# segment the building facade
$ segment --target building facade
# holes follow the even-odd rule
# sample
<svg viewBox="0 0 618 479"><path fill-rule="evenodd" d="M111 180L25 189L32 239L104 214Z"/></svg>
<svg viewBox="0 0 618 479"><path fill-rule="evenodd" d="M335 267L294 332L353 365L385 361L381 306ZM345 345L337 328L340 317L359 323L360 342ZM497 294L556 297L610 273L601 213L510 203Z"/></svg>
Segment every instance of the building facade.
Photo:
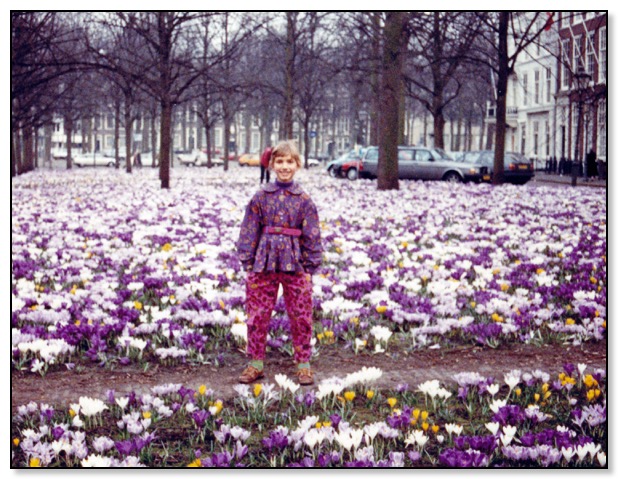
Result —
<svg viewBox="0 0 618 479"><path fill-rule="evenodd" d="M506 140L506 150L521 153L534 162L535 168L545 168L549 159L574 161L580 163L581 174L587 176L584 158L587 153L594 151L601 167L606 171L607 151L607 12L552 12L547 17L539 16L535 30L542 30L539 41L531 44L519 54L507 87ZM487 135L492 135L496 120L495 104L490 104L488 108ZM514 51L516 41L511 37L509 41L509 51Z"/></svg>

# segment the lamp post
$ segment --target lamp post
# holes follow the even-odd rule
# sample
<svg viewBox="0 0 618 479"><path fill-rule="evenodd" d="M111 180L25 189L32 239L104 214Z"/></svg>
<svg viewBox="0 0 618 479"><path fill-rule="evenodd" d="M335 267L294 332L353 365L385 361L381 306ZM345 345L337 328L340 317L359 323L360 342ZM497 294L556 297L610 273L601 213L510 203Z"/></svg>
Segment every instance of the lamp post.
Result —
<svg viewBox="0 0 618 479"><path fill-rule="evenodd" d="M573 76L575 81L577 96L577 108L578 114L576 130L576 139L574 155L574 160L572 161L571 172L571 186L577 186L577 178L579 161L581 156L580 147L582 121L583 103L584 105L583 94L591 77L581 66ZM582 166L583 164L583 158L582 160Z"/></svg>

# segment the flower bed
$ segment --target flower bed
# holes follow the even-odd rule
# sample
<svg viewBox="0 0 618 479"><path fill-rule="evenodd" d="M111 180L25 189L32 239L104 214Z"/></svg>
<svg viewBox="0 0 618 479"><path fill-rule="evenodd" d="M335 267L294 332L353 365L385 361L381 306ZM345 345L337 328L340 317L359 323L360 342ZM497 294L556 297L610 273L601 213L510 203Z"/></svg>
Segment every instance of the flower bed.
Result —
<svg viewBox="0 0 618 479"><path fill-rule="evenodd" d="M567 365L556 379L541 371L510 371L501 382L472 373L457 374L458 390L448 390L435 381L427 381L413 390L402 384L393 392L372 389L372 382L383 373L377 368L364 368L343 378L323 380L316 390L303 389L284 375L276 375L276 384L237 385L237 397L228 402L218 399L215 391L204 385L194 391L178 384L160 385L149 395L116 397L111 389L105 401L83 397L66 409L55 409L49 405L32 403L20 407L12 426L13 442L12 463L13 467L173 467L595 467L606 467L607 438L604 371L587 372L585 364Z"/></svg>
<svg viewBox="0 0 618 479"><path fill-rule="evenodd" d="M606 205L604 192L586 188L561 189L527 186L452 185L444 183L401 182L400 191L377 192L373 181L342 182L314 171L302 172L299 179L319 207L325 252L323 269L314 278L315 326L314 350L333 347L349 348L362 357L394 351L408 352L421 348L447 348L471 343L496 348L507 342L579 344L606 339ZM122 364L224 363L226 350L245 346L246 337L243 274L233 250L244 208L257 186L255 175L245 171L232 172L175 170L172 190L161 190L155 171L139 171L130 176L114 171L39 172L12 179L12 368L45 375L52 368L72 368L85 362L107 367ZM289 322L282 301L277 303L267 346L291 354ZM487 445L482 457L454 444L424 464L449 464L456 461L498 464ZM374 411L362 391L355 391L374 421L387 421L380 407ZM604 392L599 387L587 407L603 404ZM102 415L120 414L112 401ZM271 426L297 427L289 418ZM168 407L188 405L176 397ZM290 455L287 464L309 458ZM388 460L374 450L374 462ZM341 461L364 460L345 454ZM144 407L135 397L131 404L139 409ZM594 443L602 443L604 437L592 435ZM138 443L130 443L125 448L136 451ZM477 424L470 433L481 433ZM275 435L271 443L284 440Z"/></svg>

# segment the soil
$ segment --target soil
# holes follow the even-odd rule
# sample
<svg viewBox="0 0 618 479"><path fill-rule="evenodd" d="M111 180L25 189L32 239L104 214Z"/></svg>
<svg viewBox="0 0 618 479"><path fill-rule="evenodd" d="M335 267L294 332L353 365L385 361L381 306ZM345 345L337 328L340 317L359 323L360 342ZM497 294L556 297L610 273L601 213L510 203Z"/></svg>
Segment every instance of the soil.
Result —
<svg viewBox="0 0 618 479"><path fill-rule="evenodd" d="M462 372L476 372L486 377L492 377L501 382L505 373L515 369L530 372L539 369L554 376L560 372L565 363L586 364L590 373L597 368L607 369L607 341L599 342L592 342L579 346L509 344L503 345L498 349L474 346L445 349L420 350L409 354L399 353L394 354L358 355L336 346L321 348L319 356L311 362L315 370L316 388L320 380L336 376L341 377L359 370L364 366L373 366L381 369L384 373L375 385L382 389L392 389L405 382L412 389L426 380L438 379L444 385L454 385L453 375ZM71 371L58 369L47 373L44 377L28 372L14 370L11 374L12 392L11 402L13 415L19 405L30 402L45 403L58 407L77 402L80 396L104 398L107 391L113 389L118 397L133 391L138 394L150 393L153 386L171 383L184 385L195 390L202 384L213 390L217 398L225 399L235 396L233 388L247 360L242 352L234 351L226 353L224 366L205 365L199 366L182 365L174 366L156 365L145 371L141 367L134 365L110 369L93 366L81 366ZM275 374L283 373L292 378L294 370L293 359L280 353L271 353L265 361L266 375L262 382L275 383Z"/></svg>

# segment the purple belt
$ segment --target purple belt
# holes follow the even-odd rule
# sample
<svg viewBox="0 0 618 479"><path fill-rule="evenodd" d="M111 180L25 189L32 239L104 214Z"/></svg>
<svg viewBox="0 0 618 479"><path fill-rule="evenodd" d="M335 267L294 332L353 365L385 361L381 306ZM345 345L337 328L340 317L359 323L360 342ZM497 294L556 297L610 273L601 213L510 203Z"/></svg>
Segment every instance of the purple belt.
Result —
<svg viewBox="0 0 618 479"><path fill-rule="evenodd" d="M269 234L279 234L298 237L302 235L302 230L294 228L279 227L265 226L263 232Z"/></svg>

